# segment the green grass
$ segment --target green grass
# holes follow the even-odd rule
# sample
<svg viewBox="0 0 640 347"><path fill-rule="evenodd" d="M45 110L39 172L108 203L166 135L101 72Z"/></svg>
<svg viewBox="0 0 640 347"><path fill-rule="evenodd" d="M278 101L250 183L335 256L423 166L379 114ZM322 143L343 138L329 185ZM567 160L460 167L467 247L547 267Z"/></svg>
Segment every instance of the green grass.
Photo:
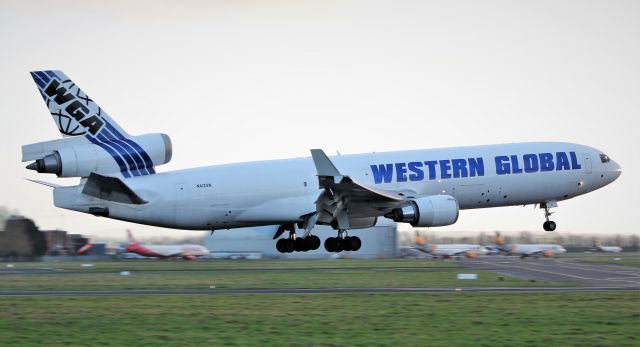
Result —
<svg viewBox="0 0 640 347"><path fill-rule="evenodd" d="M0 343L4 346L78 346L93 345L116 346L272 346L468 346L638 346L640 342L640 292L569 293L457 293L352 294L276 295L154 296L98 297L0 297Z"/></svg>
<svg viewBox="0 0 640 347"><path fill-rule="evenodd" d="M132 270L143 270L147 271L160 270L213 270L274 269L320 269L343 268L414 267L458 267L458 265L447 261L437 261L421 259L273 259L251 260L241 259L237 260L223 259L211 259L190 261L178 260L150 260L138 259L136 260L81 261L68 262L0 262L0 268L4 268L8 264L12 264L14 269L25 268L50 268L62 270L76 270L85 272ZM81 264L92 263L94 267L81 267Z"/></svg>
<svg viewBox="0 0 640 347"><path fill-rule="evenodd" d="M245 271L205 272L140 272L132 271L129 276L122 276L116 271L109 273L100 272L49 274L0 275L0 290L106 290L129 289L249 289L262 288L355 288L428 287L440 288L447 287L511 287L572 285L572 283L563 283L543 281L530 282L526 280L496 274L489 271L450 269L407 269L402 271L381 269L375 270L359 270L355 268L350 270L334 270L315 272L249 272ZM479 274L478 280L458 280L456 275L462 272L470 272Z"/></svg>

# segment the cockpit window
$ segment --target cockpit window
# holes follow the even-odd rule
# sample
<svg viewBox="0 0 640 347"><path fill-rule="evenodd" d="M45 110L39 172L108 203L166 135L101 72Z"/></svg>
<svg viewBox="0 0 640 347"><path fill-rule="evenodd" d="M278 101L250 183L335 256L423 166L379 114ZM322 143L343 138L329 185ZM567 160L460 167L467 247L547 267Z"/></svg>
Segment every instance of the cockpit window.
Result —
<svg viewBox="0 0 640 347"><path fill-rule="evenodd" d="M602 163L608 163L611 159L605 154L600 154L600 159Z"/></svg>

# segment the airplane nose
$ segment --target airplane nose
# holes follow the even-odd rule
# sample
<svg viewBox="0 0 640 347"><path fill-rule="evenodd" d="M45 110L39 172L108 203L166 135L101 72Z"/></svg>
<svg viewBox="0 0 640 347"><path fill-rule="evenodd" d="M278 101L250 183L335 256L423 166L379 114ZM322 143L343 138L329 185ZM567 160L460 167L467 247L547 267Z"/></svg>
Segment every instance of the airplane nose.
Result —
<svg viewBox="0 0 640 347"><path fill-rule="evenodd" d="M610 164L610 169L608 169L609 172L612 176L612 181L616 180L621 174L622 170L620 165L617 162L613 161Z"/></svg>

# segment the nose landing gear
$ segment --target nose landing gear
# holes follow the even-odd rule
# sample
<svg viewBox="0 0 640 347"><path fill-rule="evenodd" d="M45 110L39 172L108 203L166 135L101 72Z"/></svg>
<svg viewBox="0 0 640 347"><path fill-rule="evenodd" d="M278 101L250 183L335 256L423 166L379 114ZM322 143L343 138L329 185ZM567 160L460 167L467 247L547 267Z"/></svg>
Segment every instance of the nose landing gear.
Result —
<svg viewBox="0 0 640 347"><path fill-rule="evenodd" d="M557 206L557 202L553 201L550 202L540 203L540 208L544 209L545 218L546 220L543 224L543 229L546 231L554 231L556 228L556 223L553 221L549 220L549 218L553 213L554 212L550 212L550 208L558 207Z"/></svg>

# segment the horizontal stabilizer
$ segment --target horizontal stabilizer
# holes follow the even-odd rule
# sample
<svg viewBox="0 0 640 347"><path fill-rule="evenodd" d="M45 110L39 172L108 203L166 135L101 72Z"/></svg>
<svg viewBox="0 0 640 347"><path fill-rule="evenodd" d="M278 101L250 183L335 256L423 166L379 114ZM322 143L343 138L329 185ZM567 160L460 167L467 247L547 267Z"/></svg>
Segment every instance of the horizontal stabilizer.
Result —
<svg viewBox="0 0 640 347"><path fill-rule="evenodd" d="M58 188L63 187L63 186L56 184L48 182L38 180L30 179L26 179L26 180L43 185L54 188Z"/></svg>
<svg viewBox="0 0 640 347"><path fill-rule="evenodd" d="M119 178L99 175L95 173L91 173L81 193L104 200L129 204L144 204L147 202L142 199L123 182Z"/></svg>

